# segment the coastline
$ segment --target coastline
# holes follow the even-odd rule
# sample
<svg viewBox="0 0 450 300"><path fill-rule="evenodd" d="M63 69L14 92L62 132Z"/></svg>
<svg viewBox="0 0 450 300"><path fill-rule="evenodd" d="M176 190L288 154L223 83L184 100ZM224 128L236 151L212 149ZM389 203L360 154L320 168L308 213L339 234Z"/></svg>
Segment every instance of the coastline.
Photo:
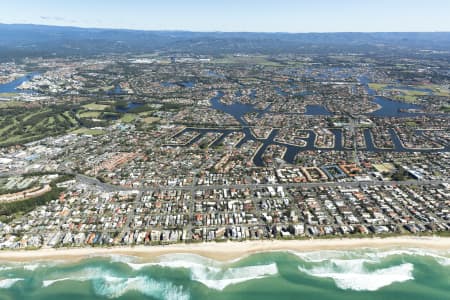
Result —
<svg viewBox="0 0 450 300"><path fill-rule="evenodd" d="M213 242L193 244L179 244L151 246L130 246L103 248L93 248L89 247L79 248L44 248L36 250L8 250L0 251L0 263L11 262L49 261L55 260L59 261L74 262L89 258L116 255L133 256L145 261L151 261L163 255L174 254L194 254L220 261L226 261L235 260L253 254L264 252L276 252L291 251L302 252L332 250L351 250L368 248L386 250L400 248L416 248L435 251L450 251L450 237L406 237L370 238L317 239L305 240L278 240L244 241Z"/></svg>

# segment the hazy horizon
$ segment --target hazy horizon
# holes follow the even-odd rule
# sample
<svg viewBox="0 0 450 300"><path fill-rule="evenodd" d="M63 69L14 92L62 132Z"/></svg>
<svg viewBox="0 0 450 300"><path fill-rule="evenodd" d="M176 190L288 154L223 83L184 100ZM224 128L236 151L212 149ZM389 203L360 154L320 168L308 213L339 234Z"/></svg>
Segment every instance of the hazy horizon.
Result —
<svg viewBox="0 0 450 300"><path fill-rule="evenodd" d="M353 32L450 32L450 26L447 15L450 10L450 2L443 0L430 0L425 3L419 0L404 0L390 1L386 0L370 1L345 0L341 1L321 0L314 1L260 0L239 1L235 0L213 2L204 0L186 1L176 0L160 2L156 1L131 0L126 3L117 0L81 1L65 1L45 0L37 2L29 0L11 2L0 11L0 24L26 24L88 28L157 31L225 32L249 32L318 33Z"/></svg>
<svg viewBox="0 0 450 300"><path fill-rule="evenodd" d="M181 32L204 33L250 33L273 34L278 34L276 33L285 34L328 34L351 33L368 33L366 34L375 33L450 33L450 30L437 31L312 31L298 32L276 31L227 31L213 30L209 31L205 30L194 30L172 29L136 29L130 28L108 27L83 26L79 25L57 25L49 24L27 23L4 23L0 22L0 25L34 26L61 27L87 29L117 30L131 31L166 32Z"/></svg>

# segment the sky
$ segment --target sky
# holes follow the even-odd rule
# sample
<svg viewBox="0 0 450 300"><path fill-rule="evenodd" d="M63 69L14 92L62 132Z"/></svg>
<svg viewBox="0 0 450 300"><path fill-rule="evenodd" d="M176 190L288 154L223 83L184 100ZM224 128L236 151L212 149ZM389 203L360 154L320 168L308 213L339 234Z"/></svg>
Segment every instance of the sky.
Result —
<svg viewBox="0 0 450 300"><path fill-rule="evenodd" d="M117 28L155 30L222 31L279 32L357 32L428 31L450 31L450 0L157 0L0 0L0 23L38 24L104 28Z"/></svg>

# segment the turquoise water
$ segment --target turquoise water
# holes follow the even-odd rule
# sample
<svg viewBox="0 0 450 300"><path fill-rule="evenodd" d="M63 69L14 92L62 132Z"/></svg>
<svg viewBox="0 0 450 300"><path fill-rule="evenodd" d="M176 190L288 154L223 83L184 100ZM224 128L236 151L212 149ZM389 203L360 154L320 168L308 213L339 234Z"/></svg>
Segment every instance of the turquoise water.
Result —
<svg viewBox="0 0 450 300"><path fill-rule="evenodd" d="M300 253L292 252L271 252L252 255L232 262L224 263L194 255L183 254L163 256L154 262L146 263L137 258L126 256L95 257L75 263L60 262L8 263L0 263L0 299L199 299L334 299L338 300L365 299L450 299L450 252L442 253L414 249L390 250L385 251L366 249L355 251L327 251Z"/></svg>

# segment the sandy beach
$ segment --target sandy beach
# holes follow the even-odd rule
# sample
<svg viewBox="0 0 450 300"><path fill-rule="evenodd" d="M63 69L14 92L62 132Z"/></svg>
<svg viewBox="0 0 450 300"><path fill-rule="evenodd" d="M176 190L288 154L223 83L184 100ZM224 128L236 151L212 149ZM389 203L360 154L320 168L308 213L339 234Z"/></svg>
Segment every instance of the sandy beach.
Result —
<svg viewBox="0 0 450 300"><path fill-rule="evenodd" d="M58 249L50 248L45 248L37 250L21 250L9 251L11 250L0 251L0 262L5 261L11 262L57 260L75 261L96 256L122 255L133 256L140 258L144 261L151 261L162 255L186 253L199 255L221 261L226 261L235 259L259 252L280 251L300 251L343 250L354 250L360 248L390 249L397 248L412 248L427 249L437 251L450 251L450 238L444 237L392 237L388 238L337 239L291 240L269 240L259 241L225 242L218 243L214 242L193 244L178 244L163 246L146 246L124 247L98 248L85 247L83 248L62 248Z"/></svg>

